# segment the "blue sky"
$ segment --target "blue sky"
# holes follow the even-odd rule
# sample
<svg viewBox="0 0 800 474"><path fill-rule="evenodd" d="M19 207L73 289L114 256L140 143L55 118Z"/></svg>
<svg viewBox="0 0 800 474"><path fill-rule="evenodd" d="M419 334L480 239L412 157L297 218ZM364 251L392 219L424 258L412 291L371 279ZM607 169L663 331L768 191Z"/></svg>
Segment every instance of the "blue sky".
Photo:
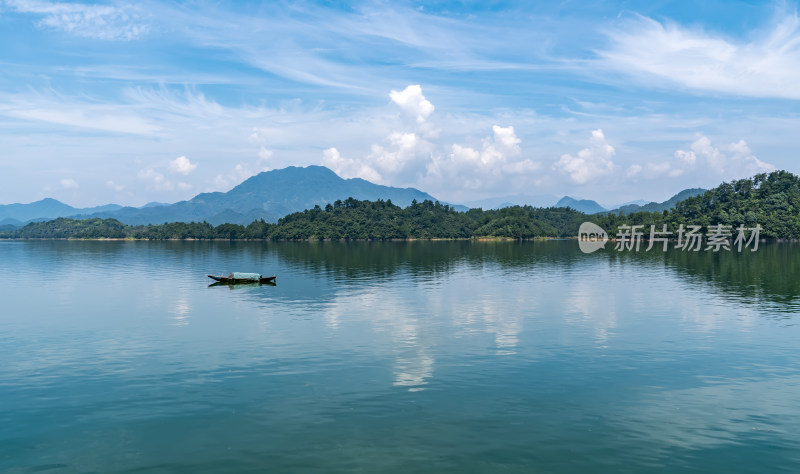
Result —
<svg viewBox="0 0 800 474"><path fill-rule="evenodd" d="M796 142L800 123L800 23L795 2L472 2L96 2L0 0L0 203L29 202L50 196L79 207L113 202L138 206L150 201L174 202L207 191L225 191L259 171L294 165L324 164L344 177L360 177L392 186L415 186L451 203L516 194L572 195L611 204L637 199L662 200L687 187L707 187L775 168L800 173Z"/></svg>

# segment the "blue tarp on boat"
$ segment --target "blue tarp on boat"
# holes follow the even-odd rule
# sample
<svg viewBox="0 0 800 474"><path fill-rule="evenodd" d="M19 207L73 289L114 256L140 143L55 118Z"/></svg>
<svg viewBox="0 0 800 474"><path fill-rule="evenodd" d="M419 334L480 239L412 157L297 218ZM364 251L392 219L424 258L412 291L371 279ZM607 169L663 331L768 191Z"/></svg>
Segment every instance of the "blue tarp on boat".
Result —
<svg viewBox="0 0 800 474"><path fill-rule="evenodd" d="M230 275L230 278L242 280L249 280L260 281L261 275L257 273L251 273L235 272Z"/></svg>

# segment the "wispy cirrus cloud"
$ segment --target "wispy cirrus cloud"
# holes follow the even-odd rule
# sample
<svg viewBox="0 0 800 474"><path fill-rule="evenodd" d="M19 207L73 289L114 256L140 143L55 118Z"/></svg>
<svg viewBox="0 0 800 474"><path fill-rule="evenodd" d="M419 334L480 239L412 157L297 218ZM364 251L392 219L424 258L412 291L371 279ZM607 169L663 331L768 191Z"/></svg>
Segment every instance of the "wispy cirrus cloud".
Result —
<svg viewBox="0 0 800 474"><path fill-rule="evenodd" d="M100 103L50 94L32 92L25 94L0 94L0 116L4 116L31 121L116 133L143 135L153 134L159 132L160 128L128 105Z"/></svg>
<svg viewBox="0 0 800 474"><path fill-rule="evenodd" d="M604 66L645 81L652 81L654 77L668 84L676 84L695 91L723 93L750 97L800 99L800 37L800 19L796 11L788 11L785 7L776 13L771 22L747 38L735 38L722 34L684 26L669 20L659 21L643 16L624 22L620 27L605 30L611 45L597 52Z"/></svg>
<svg viewBox="0 0 800 474"><path fill-rule="evenodd" d="M103 5L67 2L55 2L36 0L5 0L3 5L15 12L36 15L40 18L36 25L45 28L50 28L78 36L96 39L113 41L118 40L128 41L138 38L149 29L140 10L131 4L121 5Z"/></svg>
<svg viewBox="0 0 800 474"><path fill-rule="evenodd" d="M507 24L464 17L456 19L399 2L384 4L368 2L356 3L344 9L329 5L316 5L312 3L295 3L289 9L278 3L264 4L257 15L209 4L204 5L201 14L190 10L157 4L151 5L159 17L168 17L184 27L180 29L181 39L191 44L223 51L245 64L288 81L360 96L382 94L387 89L395 87L399 78L406 83L428 71L445 71L449 72L527 69L533 67L532 59L541 57L540 47L530 46L546 43L547 33L544 22L537 28L515 29L514 34L517 40L510 44L505 37ZM497 51L502 51L504 57L496 57Z"/></svg>
<svg viewBox="0 0 800 474"><path fill-rule="evenodd" d="M69 96L49 90L12 94L0 93L0 115L36 122L115 133L139 135L158 135L190 123L197 127L207 126L212 121L230 118L230 112L213 100L208 99L204 94L187 87L182 90L172 90L162 87L158 88L130 87L122 90L121 96L110 100L83 94L79 96Z"/></svg>

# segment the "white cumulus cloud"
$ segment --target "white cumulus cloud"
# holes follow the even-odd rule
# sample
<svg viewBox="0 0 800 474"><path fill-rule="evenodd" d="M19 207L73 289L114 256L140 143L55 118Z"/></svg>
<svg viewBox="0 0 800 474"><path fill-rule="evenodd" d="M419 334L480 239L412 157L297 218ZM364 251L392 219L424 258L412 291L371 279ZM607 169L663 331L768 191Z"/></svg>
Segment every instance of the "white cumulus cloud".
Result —
<svg viewBox="0 0 800 474"><path fill-rule="evenodd" d="M376 182L382 181L381 175L373 168L367 164L355 159L342 157L340 153L337 149L332 147L323 151L323 155L322 164L332 170L340 176L347 179L358 177L369 181Z"/></svg>
<svg viewBox="0 0 800 474"><path fill-rule="evenodd" d="M161 191L169 191L174 190L174 184L166 178L163 174L156 171L152 168L141 169L137 174L137 177L141 180L146 182L148 189L153 189Z"/></svg>
<svg viewBox="0 0 800 474"><path fill-rule="evenodd" d="M125 190L125 186L119 184L112 180L108 180L107 182L106 180L106 186L111 189L118 192Z"/></svg>
<svg viewBox="0 0 800 474"><path fill-rule="evenodd" d="M79 185L74 179L70 178L65 178L60 180L60 183L63 189L77 189L80 187Z"/></svg>
<svg viewBox="0 0 800 474"><path fill-rule="evenodd" d="M433 116L434 106L424 97L420 86L412 85L401 91L391 91L392 102L413 122L403 121L402 126L388 134L383 142L373 144L366 155L346 156L336 146L323 150L321 163L345 178L359 177L374 182L399 186L413 186L436 192L449 187L452 196L478 191L483 195L490 192L508 192L510 187L529 187L540 182L542 178L535 173L541 169L541 164L523 155L520 147L521 141L513 126L492 125L491 135L483 139L479 146L455 143L446 148L442 142L439 130L434 127Z"/></svg>
<svg viewBox="0 0 800 474"><path fill-rule="evenodd" d="M685 170L672 164L665 160L664 162L639 164L634 164L629 166L626 171L625 177L632 181L636 181L640 178L651 179L656 179L665 177L674 178L683 175Z"/></svg>
<svg viewBox="0 0 800 474"><path fill-rule="evenodd" d="M592 131L590 141L590 146L579 151L575 156L565 153L555 165L555 168L569 176L570 180L577 184L584 184L597 178L602 176L611 174L614 169L614 164L612 160L616 153L614 148L607 142L602 129Z"/></svg>
<svg viewBox="0 0 800 474"><path fill-rule="evenodd" d="M399 178L406 182L413 180L416 173L428 158L431 150L432 144L414 132L392 132L387 138L389 143L385 146L376 144L371 147L371 152L367 157L367 162L372 168L377 169L385 177L389 176Z"/></svg>
<svg viewBox="0 0 800 474"><path fill-rule="evenodd" d="M390 97L393 102L398 105L403 112L410 116L415 118L418 123L425 122L429 116L433 113L434 107L432 103L425 98L420 85L409 85L402 91L391 90Z"/></svg>
<svg viewBox="0 0 800 474"><path fill-rule="evenodd" d="M344 177L358 177L383 184L404 185L415 185L424 173L427 164L436 150L436 141L438 133L427 120L433 112L434 106L426 100L419 85L412 85L401 91L391 91L390 97L405 115L415 119L411 126L406 122L402 124L401 130L395 130L388 134L383 143L374 143L370 148L369 155L357 158L344 158L336 147L324 150L322 163Z"/></svg>
<svg viewBox="0 0 800 474"><path fill-rule="evenodd" d="M496 125L492 126L493 135L484 139L480 149L453 143L450 154L443 156L433 156L428 166L426 179L457 184L463 188L486 191L508 191L500 188L510 185L512 181L526 180L531 183L536 178L530 174L539 170L541 164L528 158L522 158L520 146L521 141L517 136L513 126L503 127Z"/></svg>
<svg viewBox="0 0 800 474"><path fill-rule="evenodd" d="M251 163L238 163L226 174L217 174L212 181L213 187L208 191L226 191L233 187L238 185L247 179L263 171L269 170L264 167L261 158L255 164Z"/></svg>
<svg viewBox="0 0 800 474"><path fill-rule="evenodd" d="M652 179L673 178L693 173L720 178L724 180L735 179L775 170L775 166L761 160L753 154L746 141L739 140L722 147L715 146L707 136L701 134L690 145L687 149L676 150L671 161L640 163L631 164L626 170L625 178L634 182L643 179Z"/></svg>
<svg viewBox="0 0 800 474"><path fill-rule="evenodd" d="M266 162L270 160L273 156L273 152L263 146L261 146L258 153L259 160L262 162Z"/></svg>
<svg viewBox="0 0 800 474"><path fill-rule="evenodd" d="M701 166L706 167L715 174L725 179L739 178L763 172L774 171L777 167L761 160L753 154L746 141L741 140L731 143L722 149L715 147L707 136L699 136L690 146L688 150L677 150L674 154L676 160L690 168Z"/></svg>
<svg viewBox="0 0 800 474"><path fill-rule="evenodd" d="M191 163L189 159L185 156L180 156L170 162L169 165L170 170L176 173L187 175L193 171L197 168L197 164Z"/></svg>

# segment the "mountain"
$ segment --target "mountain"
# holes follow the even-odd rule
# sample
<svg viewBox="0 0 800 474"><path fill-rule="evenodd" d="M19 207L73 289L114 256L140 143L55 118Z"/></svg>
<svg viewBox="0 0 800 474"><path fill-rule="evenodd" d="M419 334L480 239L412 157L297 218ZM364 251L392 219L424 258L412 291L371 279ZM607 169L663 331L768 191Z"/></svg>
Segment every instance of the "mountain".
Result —
<svg viewBox="0 0 800 474"><path fill-rule="evenodd" d="M50 198L28 204L0 205L0 227L13 228L34 220L48 220L60 217L87 218L113 218L130 225L156 224L168 222L208 222L214 225L225 223L248 224L257 219L274 222L285 215L353 197L358 200L389 200L402 207L407 207L413 201L437 200L432 196L415 188L400 188L378 185L359 178L343 179L329 169L321 166L292 167L260 173L246 180L227 192L201 193L189 200L171 204L152 202L140 208L119 206L115 204L79 209ZM467 203L471 207L494 209L518 205L531 205L535 207L568 207L587 214L609 212L593 200L579 200L566 196L555 202L555 197L546 195L511 195ZM643 205L631 204L617 208L613 212L662 211L674 207L675 203L703 193L704 189L687 189L662 203L651 203ZM467 210L465 206L452 206L457 210Z"/></svg>
<svg viewBox="0 0 800 474"><path fill-rule="evenodd" d="M413 201L436 200L433 196L413 188L400 188L378 185L359 178L343 179L325 166L293 167L263 172L248 179L227 192L201 193L189 200L169 205L149 206L138 208L128 207L109 212L101 212L82 215L78 217L114 218L131 225L171 222L205 221L215 225L226 223L247 224L257 219L274 222L286 214L312 208L316 205L322 206L351 197L360 200L389 200L403 207L410 205Z"/></svg>
<svg viewBox="0 0 800 474"><path fill-rule="evenodd" d="M123 208L123 206L115 204L105 204L107 205L96 206L96 207L80 209L81 213L85 213L106 212L118 210Z"/></svg>
<svg viewBox="0 0 800 474"><path fill-rule="evenodd" d="M17 227L34 220L48 220L60 217L85 218L114 218L131 225L152 224L175 222L205 221L215 225L226 223L248 224L258 219L274 222L284 215L352 197L359 200L389 200L398 205L406 207L413 201L436 200L433 196L413 188L400 188L378 185L359 178L343 179L327 168L320 166L290 167L261 173L248 179L227 192L201 193L189 200L171 204L152 202L140 207L123 207L115 204L79 209L50 198L28 204L0 205L0 225L10 228ZM462 206L453 206L458 210L468 210Z"/></svg>
<svg viewBox="0 0 800 474"><path fill-rule="evenodd" d="M0 232L6 232L15 230L26 224L16 219L10 218L6 218L1 220L0 221Z"/></svg>
<svg viewBox="0 0 800 474"><path fill-rule="evenodd" d="M89 208L78 209L51 198L45 198L45 199L27 204L19 204L19 203L4 205L0 205L0 221L5 225L16 225L12 222L5 222L8 218L22 223L36 219L51 219L59 217L65 217L77 214L89 214L99 212L108 212L118 210L123 207L119 205L111 204Z"/></svg>
<svg viewBox="0 0 800 474"><path fill-rule="evenodd" d="M27 204L22 204L16 203L14 204L0 205L0 220L7 219L13 219L24 222L36 218L43 217L52 218L65 216L76 213L77 209L51 198L45 198L45 199Z"/></svg>
<svg viewBox="0 0 800 474"><path fill-rule="evenodd" d="M465 206L471 208L496 209L518 205L522 206L527 205L534 207L551 207L557 202L558 198L553 195L510 195L505 196L472 201L461 203Z"/></svg>
<svg viewBox="0 0 800 474"><path fill-rule="evenodd" d="M676 194L669 199L661 203L652 202L642 205L632 204L624 205L616 209L609 211L611 213L622 213L626 215L637 212L662 212L674 208L677 203L686 199L700 195L705 193L707 190L700 188L689 188L691 189L686 189Z"/></svg>
<svg viewBox="0 0 800 474"><path fill-rule="evenodd" d="M12 218L8 217L1 220L0 221L0 227L5 228L15 228L22 227L25 223L17 219Z"/></svg>
<svg viewBox="0 0 800 474"><path fill-rule="evenodd" d="M638 200L630 201L617 204L613 205L608 205L604 206L605 208L610 209L617 209L625 206L632 205L636 205L641 206L649 203L651 201L642 200L644 199L640 199Z"/></svg>
<svg viewBox="0 0 800 474"><path fill-rule="evenodd" d="M578 200L567 196L565 196L556 203L555 207L568 207L586 214L593 214L606 211L606 209L599 205L596 201L590 200Z"/></svg>

